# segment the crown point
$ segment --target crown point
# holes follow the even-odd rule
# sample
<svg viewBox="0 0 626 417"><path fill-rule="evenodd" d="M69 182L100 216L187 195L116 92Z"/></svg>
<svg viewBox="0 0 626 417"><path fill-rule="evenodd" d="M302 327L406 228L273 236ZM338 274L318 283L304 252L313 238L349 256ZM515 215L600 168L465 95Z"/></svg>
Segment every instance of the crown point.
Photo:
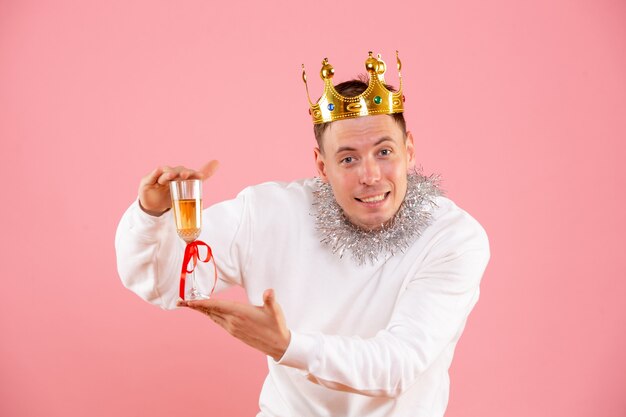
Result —
<svg viewBox="0 0 626 417"><path fill-rule="evenodd" d="M330 79L334 76L334 68L329 64L327 59L325 58L323 62L323 65L320 72L321 78L325 80Z"/></svg>
<svg viewBox="0 0 626 417"><path fill-rule="evenodd" d="M380 54L379 57L377 61L376 72L378 74L384 74L386 71L386 66L385 62L381 59L380 58Z"/></svg>
<svg viewBox="0 0 626 417"><path fill-rule="evenodd" d="M378 64L378 60L372 56L372 52L370 51L368 57L365 62L365 66L367 71L372 73L376 72Z"/></svg>

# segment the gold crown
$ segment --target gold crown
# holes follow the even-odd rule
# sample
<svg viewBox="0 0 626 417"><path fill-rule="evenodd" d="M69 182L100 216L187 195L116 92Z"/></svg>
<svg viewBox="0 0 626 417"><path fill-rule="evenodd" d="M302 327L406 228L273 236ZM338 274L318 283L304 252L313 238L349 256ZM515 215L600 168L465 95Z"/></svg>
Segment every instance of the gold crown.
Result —
<svg viewBox="0 0 626 417"><path fill-rule="evenodd" d="M384 74L386 70L386 65L379 53L376 59L370 51L364 65L369 75L369 83L367 89L355 97L345 97L336 91L331 80L334 74L334 68L328 62L327 58L323 59L320 75L324 82L324 91L318 102L314 104L310 98L304 65L302 65L302 77L305 84L308 99L310 106L309 112L312 117L314 125L349 118L380 114L403 113L405 97L402 93L401 63L396 50L396 56L399 79L399 88L397 92L392 92L385 87Z"/></svg>

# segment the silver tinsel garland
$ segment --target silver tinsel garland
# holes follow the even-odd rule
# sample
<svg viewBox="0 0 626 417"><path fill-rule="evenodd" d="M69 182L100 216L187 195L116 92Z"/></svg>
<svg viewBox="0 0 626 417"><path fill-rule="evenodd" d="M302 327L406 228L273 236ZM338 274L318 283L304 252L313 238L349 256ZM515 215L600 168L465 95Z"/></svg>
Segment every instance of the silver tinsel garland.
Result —
<svg viewBox="0 0 626 417"><path fill-rule="evenodd" d="M318 177L317 190L313 192L316 223L316 229L322 236L321 242L329 247L336 254L342 258L346 251L351 252L353 259L358 265L362 265L369 261L373 264L377 261L380 255L393 254L405 251L421 234L425 228L429 226L432 220L431 215L432 209L436 207L435 198L442 194L439 185L440 180L438 175L423 176L421 172L416 171L408 175L407 192L405 198L398 211L393 218L376 230L366 230L353 225L346 217L343 211L335 199L330 184L322 182Z"/></svg>

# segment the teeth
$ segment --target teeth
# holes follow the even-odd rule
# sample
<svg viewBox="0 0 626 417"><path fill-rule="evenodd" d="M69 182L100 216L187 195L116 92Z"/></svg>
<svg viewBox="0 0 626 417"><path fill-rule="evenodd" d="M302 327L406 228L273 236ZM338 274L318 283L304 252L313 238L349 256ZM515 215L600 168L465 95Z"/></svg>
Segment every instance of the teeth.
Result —
<svg viewBox="0 0 626 417"><path fill-rule="evenodd" d="M369 203L377 202L381 201L385 198L385 194L382 194L377 196L366 198L361 199L362 202Z"/></svg>

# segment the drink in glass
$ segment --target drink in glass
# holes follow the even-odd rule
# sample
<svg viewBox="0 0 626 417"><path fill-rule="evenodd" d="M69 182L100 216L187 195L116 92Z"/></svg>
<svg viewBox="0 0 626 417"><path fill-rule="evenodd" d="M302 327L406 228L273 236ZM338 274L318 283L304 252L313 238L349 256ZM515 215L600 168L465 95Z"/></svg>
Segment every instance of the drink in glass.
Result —
<svg viewBox="0 0 626 417"><path fill-rule="evenodd" d="M177 232L180 238L185 241L188 245L195 241L200 235L202 224L202 180L194 179L188 180L174 180L170 182L170 190ZM205 299L210 297L203 294L197 289L195 279L195 268L190 274L192 279L191 299ZM197 262L197 256L192 262ZM187 269L187 264L182 267Z"/></svg>

